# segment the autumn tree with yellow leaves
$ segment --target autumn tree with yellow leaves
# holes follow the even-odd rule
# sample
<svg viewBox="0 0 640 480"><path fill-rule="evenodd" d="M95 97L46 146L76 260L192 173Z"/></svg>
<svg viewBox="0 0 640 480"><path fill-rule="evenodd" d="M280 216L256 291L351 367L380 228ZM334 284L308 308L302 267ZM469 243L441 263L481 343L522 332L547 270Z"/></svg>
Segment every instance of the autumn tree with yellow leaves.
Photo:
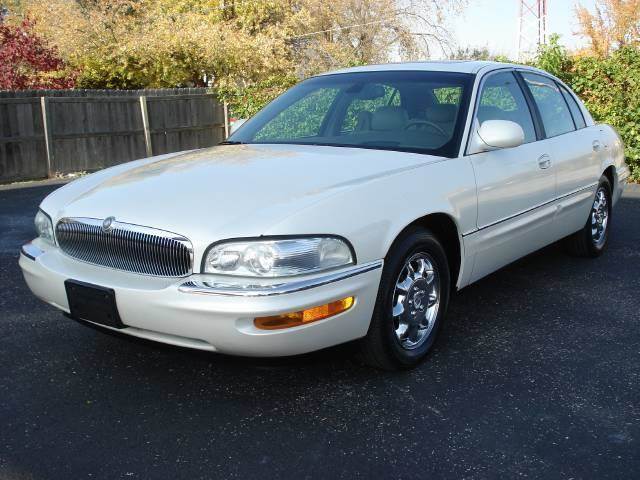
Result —
<svg viewBox="0 0 640 480"><path fill-rule="evenodd" d="M245 87L262 83L287 85L296 79L330 68L400 59L425 58L433 48L447 48L450 41L445 21L449 14L464 6L465 0L108 0L22 0L22 14L33 20L36 31L59 51L66 63L78 73L78 86L87 88L135 88L188 86Z"/></svg>
<svg viewBox="0 0 640 480"><path fill-rule="evenodd" d="M640 0L597 0L593 13L580 4L575 8L579 25L579 33L589 39L589 47L587 53L602 57L610 55L614 50L627 46L640 46Z"/></svg>

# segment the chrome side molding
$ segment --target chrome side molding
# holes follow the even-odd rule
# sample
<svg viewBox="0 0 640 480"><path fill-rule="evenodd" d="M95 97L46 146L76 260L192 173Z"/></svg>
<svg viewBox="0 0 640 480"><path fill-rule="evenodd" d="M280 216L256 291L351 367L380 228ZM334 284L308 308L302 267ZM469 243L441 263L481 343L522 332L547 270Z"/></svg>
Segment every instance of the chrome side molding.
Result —
<svg viewBox="0 0 640 480"><path fill-rule="evenodd" d="M383 267L382 260L371 262L328 273L317 277L299 280L294 279L272 283L252 283L253 279L239 279L234 282L228 282L197 280L191 280L182 284L178 288L179 292L194 294L252 297L257 297L287 294L306 290L342 280Z"/></svg>

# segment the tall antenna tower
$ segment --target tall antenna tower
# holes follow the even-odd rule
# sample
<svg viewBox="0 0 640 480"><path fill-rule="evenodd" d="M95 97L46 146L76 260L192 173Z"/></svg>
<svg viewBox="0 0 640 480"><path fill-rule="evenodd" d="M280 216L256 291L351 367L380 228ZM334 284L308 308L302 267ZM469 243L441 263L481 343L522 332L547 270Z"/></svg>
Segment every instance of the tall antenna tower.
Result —
<svg viewBox="0 0 640 480"><path fill-rule="evenodd" d="M519 10L518 39L518 61L526 61L535 56L539 46L545 44L547 40L547 0L519 0L520 5Z"/></svg>

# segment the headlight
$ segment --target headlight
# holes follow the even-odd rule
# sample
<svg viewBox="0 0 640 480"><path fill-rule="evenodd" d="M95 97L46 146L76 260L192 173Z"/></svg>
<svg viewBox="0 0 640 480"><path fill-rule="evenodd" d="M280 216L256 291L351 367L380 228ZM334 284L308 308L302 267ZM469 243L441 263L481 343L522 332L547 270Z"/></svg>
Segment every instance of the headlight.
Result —
<svg viewBox="0 0 640 480"><path fill-rule="evenodd" d="M35 227L39 237L53 244L55 242L52 222L49 216L41 210L39 210L36 215L35 220Z"/></svg>
<svg viewBox="0 0 640 480"><path fill-rule="evenodd" d="M282 277L316 272L348 265L356 263L350 246L345 240L334 237L308 237L285 239L234 241L224 242L211 246L206 253L203 266L203 273L209 273L241 276Z"/></svg>

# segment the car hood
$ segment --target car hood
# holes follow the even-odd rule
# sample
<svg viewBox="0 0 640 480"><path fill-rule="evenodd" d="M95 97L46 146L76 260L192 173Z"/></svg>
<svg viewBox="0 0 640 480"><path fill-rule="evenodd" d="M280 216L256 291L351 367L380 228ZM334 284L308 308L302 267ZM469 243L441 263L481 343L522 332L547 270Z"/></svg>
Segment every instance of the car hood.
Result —
<svg viewBox="0 0 640 480"><path fill-rule="evenodd" d="M305 208L327 196L361 183L408 170L443 159L419 154L351 148L299 145L224 145L215 147L137 161L111 168L69 184L48 197L42 206L55 220L64 217L87 217L98 218L115 217L118 221L154 227L185 235L193 241L211 242L222 238L264 235L274 225L292 213Z"/></svg>

